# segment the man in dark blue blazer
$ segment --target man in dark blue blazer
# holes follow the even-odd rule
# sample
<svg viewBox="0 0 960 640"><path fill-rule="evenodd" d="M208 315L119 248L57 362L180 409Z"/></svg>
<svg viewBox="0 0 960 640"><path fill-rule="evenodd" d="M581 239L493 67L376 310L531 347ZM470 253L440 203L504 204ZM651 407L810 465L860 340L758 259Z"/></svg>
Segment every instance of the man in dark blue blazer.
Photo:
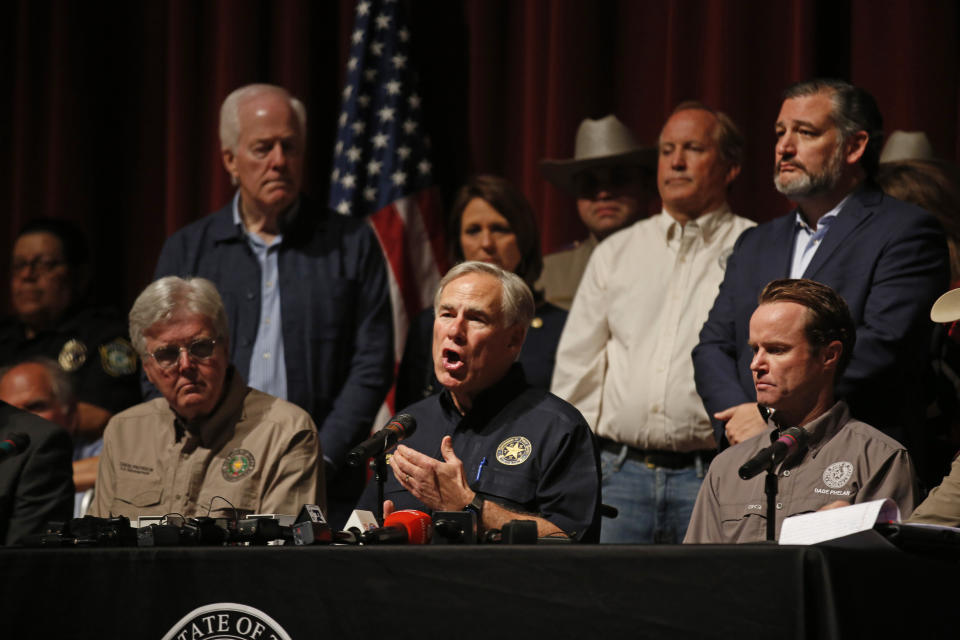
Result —
<svg viewBox="0 0 960 640"><path fill-rule="evenodd" d="M884 195L873 183L882 143L882 118L874 99L868 92L838 80L812 80L788 88L777 122L774 181L777 189L798 205L794 212L745 232L737 241L716 300L693 353L697 390L713 420L718 443L724 435L734 445L763 431L750 365L753 354L747 343L750 318L761 290L770 280L787 277L812 279L831 286L845 298L858 329L851 363L838 383L838 396L846 398L855 417L874 425L908 446L918 444L925 400L921 381L926 367L931 324L926 315L932 303L947 288L949 276L946 245L940 225L926 211Z"/></svg>

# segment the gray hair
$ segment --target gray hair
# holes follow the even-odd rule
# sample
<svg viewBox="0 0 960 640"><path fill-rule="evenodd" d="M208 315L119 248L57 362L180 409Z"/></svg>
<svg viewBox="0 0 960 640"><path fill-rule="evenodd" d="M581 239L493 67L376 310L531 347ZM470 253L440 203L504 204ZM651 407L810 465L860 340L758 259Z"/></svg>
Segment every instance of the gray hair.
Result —
<svg viewBox="0 0 960 640"><path fill-rule="evenodd" d="M875 98L865 90L840 79L820 78L797 83L787 88L783 94L783 100L820 94L827 94L832 103L831 118L845 140L860 131L865 131L868 135L867 146L859 162L869 178L873 179L877 174L884 136L883 131L883 119Z"/></svg>
<svg viewBox="0 0 960 640"><path fill-rule="evenodd" d="M517 275L492 264L476 261L466 261L458 264L449 270L440 281L434 300L434 312L438 313L441 294L446 285L456 279L469 274L476 273L486 274L498 279L501 285L501 308L506 327L520 325L526 330L534 316L535 310L534 298L528 285Z"/></svg>
<svg viewBox="0 0 960 640"><path fill-rule="evenodd" d="M69 375L55 362L47 357L38 356L25 359L15 364L0 368L0 381L4 378L14 369L27 364L33 364L41 366L47 374L54 400L65 413L69 413L76 403L74 385Z"/></svg>
<svg viewBox="0 0 960 640"><path fill-rule="evenodd" d="M304 104L283 87L269 84L251 84L240 87L229 94L221 105L219 131L222 149L235 150L240 134L239 112L241 104L248 100L258 96L273 93L285 98L298 119L301 138L305 140L307 128L307 114Z"/></svg>
<svg viewBox="0 0 960 640"><path fill-rule="evenodd" d="M187 313L202 315L212 322L217 339L229 340L229 332L225 309L221 298L214 284L209 280L197 277L185 279L175 276L168 276L157 280L147 286L134 302L129 314L129 331L133 346L142 357L146 356L146 340L143 334L156 324L173 320L178 314Z"/></svg>

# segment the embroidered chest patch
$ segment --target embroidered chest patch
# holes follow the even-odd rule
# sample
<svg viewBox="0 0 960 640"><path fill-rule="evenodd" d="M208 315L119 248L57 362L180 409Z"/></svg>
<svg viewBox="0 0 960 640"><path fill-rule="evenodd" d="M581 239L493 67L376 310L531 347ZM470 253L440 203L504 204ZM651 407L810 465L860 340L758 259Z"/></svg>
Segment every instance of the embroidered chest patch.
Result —
<svg viewBox="0 0 960 640"><path fill-rule="evenodd" d="M233 482L242 478L252 472L255 467L255 459L252 453L245 449L235 449L228 454L222 466L222 474L225 480Z"/></svg>
<svg viewBox="0 0 960 640"><path fill-rule="evenodd" d="M840 489L851 479L853 472L853 466L851 462L842 461L834 463L827 467L823 473L822 478L825 485L832 489Z"/></svg>
<svg viewBox="0 0 960 640"><path fill-rule="evenodd" d="M513 466L521 464L526 461L532 452L532 444L527 438L520 436L513 436L501 442L496 451L496 459L501 463L505 465Z"/></svg>

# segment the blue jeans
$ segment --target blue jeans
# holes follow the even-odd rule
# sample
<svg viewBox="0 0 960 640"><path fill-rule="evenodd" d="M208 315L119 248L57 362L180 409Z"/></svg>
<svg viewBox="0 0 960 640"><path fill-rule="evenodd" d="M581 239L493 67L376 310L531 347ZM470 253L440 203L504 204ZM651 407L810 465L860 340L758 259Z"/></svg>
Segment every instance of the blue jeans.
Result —
<svg viewBox="0 0 960 640"><path fill-rule="evenodd" d="M698 457L694 466L678 469L649 466L645 463L627 459L625 449L619 454L601 450L602 484L602 502L618 509L618 518L603 518L600 543L618 543L641 544L647 543L678 544L683 540L707 465Z"/></svg>

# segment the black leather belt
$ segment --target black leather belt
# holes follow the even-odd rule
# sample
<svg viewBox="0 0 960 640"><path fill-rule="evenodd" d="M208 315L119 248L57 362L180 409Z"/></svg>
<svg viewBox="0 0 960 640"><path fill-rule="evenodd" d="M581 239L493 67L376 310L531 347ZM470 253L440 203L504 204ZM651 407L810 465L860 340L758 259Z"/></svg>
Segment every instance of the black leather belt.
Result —
<svg viewBox="0 0 960 640"><path fill-rule="evenodd" d="M652 467L660 467L672 469L680 469L694 466L698 457L706 464L718 453L714 449L683 452L660 450L643 450L627 445L627 459L644 463ZM605 438L599 438L601 449L610 453L618 455L622 452L624 445Z"/></svg>

